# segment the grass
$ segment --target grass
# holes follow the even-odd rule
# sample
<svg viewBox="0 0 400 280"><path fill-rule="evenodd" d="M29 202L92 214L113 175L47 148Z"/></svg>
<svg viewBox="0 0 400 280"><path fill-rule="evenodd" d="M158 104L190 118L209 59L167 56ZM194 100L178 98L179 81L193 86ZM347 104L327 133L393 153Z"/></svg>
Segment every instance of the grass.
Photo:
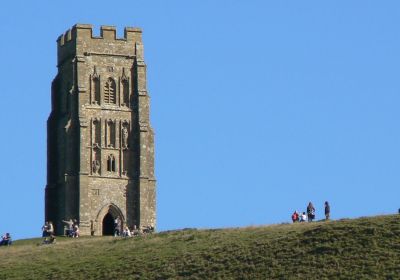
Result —
<svg viewBox="0 0 400 280"><path fill-rule="evenodd" d="M0 279L400 279L400 216L391 215L360 219L309 223L275 225L259 227L205 230L197 230L193 229L158 233L150 236L126 239L107 237L89 237L77 239L57 238L57 244L40 246L41 239L21 240L8 247L0 247Z"/></svg>

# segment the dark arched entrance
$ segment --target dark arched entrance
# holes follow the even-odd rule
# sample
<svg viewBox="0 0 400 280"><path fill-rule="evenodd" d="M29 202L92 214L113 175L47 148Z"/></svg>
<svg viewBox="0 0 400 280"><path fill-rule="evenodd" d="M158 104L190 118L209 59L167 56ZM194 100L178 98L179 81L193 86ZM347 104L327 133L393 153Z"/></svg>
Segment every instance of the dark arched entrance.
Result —
<svg viewBox="0 0 400 280"><path fill-rule="evenodd" d="M104 205L101 209L98 214L95 222L98 227L99 231L95 231L95 235L113 235L114 233L114 222L117 217L118 217L121 222L121 229L125 223L125 219L123 214L121 210L114 204L107 204L109 205Z"/></svg>
<svg viewBox="0 0 400 280"><path fill-rule="evenodd" d="M114 233L114 220L113 216L109 213L108 213L104 216L102 224L102 235L113 235Z"/></svg>

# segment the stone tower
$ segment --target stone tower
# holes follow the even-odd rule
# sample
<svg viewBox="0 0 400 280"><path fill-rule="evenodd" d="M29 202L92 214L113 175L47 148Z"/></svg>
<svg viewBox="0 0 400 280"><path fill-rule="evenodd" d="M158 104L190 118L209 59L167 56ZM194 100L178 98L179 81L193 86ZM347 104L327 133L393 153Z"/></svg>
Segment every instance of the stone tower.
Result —
<svg viewBox="0 0 400 280"><path fill-rule="evenodd" d="M47 183L45 191L45 220L53 222L57 234L62 234L64 229L63 220L75 219L79 222L81 235L100 235L113 234L113 220L118 217L124 226L155 226L156 219L155 210L154 145L154 136L149 117L149 106L150 100L146 86L146 66L143 55L142 32L137 28L124 28L124 38L117 38L115 26L102 26L99 37L93 36L92 25L78 24L58 38L58 72L52 83L52 108L47 124L47 162Z"/></svg>

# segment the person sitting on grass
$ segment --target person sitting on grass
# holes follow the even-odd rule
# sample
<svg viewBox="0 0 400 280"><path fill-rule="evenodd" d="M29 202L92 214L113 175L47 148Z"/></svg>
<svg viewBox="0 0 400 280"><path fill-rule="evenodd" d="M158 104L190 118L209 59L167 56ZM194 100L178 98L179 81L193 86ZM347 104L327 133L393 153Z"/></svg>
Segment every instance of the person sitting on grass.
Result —
<svg viewBox="0 0 400 280"><path fill-rule="evenodd" d="M72 237L73 235L74 223L72 219L68 220L70 221L62 220L63 223L65 223L67 227L66 232L66 236L68 237Z"/></svg>
<svg viewBox="0 0 400 280"><path fill-rule="evenodd" d="M300 222L306 222L307 220L307 216L305 212L303 212L300 216Z"/></svg>
<svg viewBox="0 0 400 280"><path fill-rule="evenodd" d="M52 222L50 220L48 223L48 228L47 233L48 231L48 236L50 236L54 234L54 227Z"/></svg>
<svg viewBox="0 0 400 280"><path fill-rule="evenodd" d="M43 243L44 245L55 244L56 242L56 238L54 234L49 235L51 236L45 237L45 240L44 238Z"/></svg>
<svg viewBox="0 0 400 280"><path fill-rule="evenodd" d="M46 237L49 236L48 230L49 228L49 223L46 221L44 225L42 227L42 237Z"/></svg>
<svg viewBox="0 0 400 280"><path fill-rule="evenodd" d="M122 237L131 237L131 232L128 227L129 226L125 226L125 227L122 233Z"/></svg>
<svg viewBox="0 0 400 280"><path fill-rule="evenodd" d="M78 223L76 222L75 224L74 222L74 226L73 230L72 237L77 238L78 238L80 234L79 229Z"/></svg>
<svg viewBox="0 0 400 280"><path fill-rule="evenodd" d="M141 233L140 232L135 224L133 227L132 233L131 231L132 236L137 236Z"/></svg>
<svg viewBox="0 0 400 280"><path fill-rule="evenodd" d="M0 242L0 246L8 246L12 244L12 239L10 233L6 233L6 234L2 236L2 240Z"/></svg>
<svg viewBox="0 0 400 280"><path fill-rule="evenodd" d="M150 234L154 232L154 227L152 226L144 226L142 230L142 233L145 234Z"/></svg>

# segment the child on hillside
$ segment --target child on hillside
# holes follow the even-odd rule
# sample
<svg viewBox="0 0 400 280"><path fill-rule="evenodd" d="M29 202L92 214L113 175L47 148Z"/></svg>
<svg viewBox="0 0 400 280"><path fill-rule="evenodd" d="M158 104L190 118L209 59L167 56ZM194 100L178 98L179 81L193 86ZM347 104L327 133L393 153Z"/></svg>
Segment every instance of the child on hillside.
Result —
<svg viewBox="0 0 400 280"><path fill-rule="evenodd" d="M306 222L307 220L307 216L305 212L303 212L300 216L300 222Z"/></svg>

